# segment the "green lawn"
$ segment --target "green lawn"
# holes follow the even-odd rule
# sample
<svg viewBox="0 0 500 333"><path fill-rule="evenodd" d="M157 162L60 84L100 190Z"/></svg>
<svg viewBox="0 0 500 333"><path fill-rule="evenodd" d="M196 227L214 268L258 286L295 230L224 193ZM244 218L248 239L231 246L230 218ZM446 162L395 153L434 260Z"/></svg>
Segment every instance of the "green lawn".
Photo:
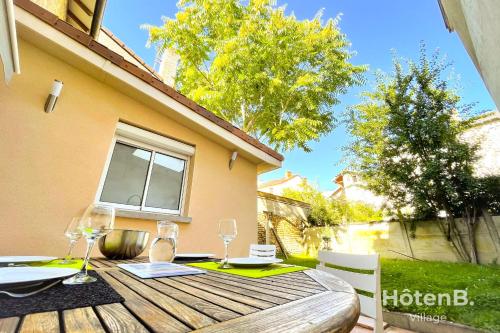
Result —
<svg viewBox="0 0 500 333"><path fill-rule="evenodd" d="M453 296L453 290L467 290L469 300L475 304L465 306L441 305L430 306L413 304L406 306L399 304L395 306L390 302L388 310L435 316L446 316L447 320L460 323L487 330L500 332L500 266L491 266L423 261L413 261L390 259L382 259L382 290L387 290L389 295L393 295L393 290L397 290L399 295L403 294L405 289L409 289L411 294L417 290L424 294L429 293L437 294L442 293L449 293ZM309 267L316 267L317 259L305 257L292 257L284 262Z"/></svg>

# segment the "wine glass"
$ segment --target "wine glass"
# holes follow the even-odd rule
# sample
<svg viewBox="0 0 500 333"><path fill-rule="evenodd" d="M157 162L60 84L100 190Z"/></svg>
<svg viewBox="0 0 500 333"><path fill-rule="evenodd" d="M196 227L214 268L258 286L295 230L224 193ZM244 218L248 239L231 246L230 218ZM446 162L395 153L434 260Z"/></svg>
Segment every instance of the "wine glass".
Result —
<svg viewBox="0 0 500 333"><path fill-rule="evenodd" d="M82 232L80 228L80 217L74 217L67 226L64 233L65 235L69 240L70 244L68 252L64 259L65 260L60 261L59 264L71 264L76 262L72 259L72 251L74 247L74 246L77 242L82 236Z"/></svg>
<svg viewBox="0 0 500 333"><path fill-rule="evenodd" d="M108 205L100 204L92 204L88 207L80 220L79 226L81 231L87 242L87 249L84 262L80 272L74 276L63 281L64 284L80 284L95 282L97 279L89 275L88 276L87 268L90 255L95 242L101 237L110 232L113 228L115 213L114 208Z"/></svg>
<svg viewBox="0 0 500 333"><path fill-rule="evenodd" d="M231 241L236 238L237 232L236 219L224 219L219 221L219 235L223 241L225 246L225 255L224 260L218 268L231 268L228 262L228 246Z"/></svg>

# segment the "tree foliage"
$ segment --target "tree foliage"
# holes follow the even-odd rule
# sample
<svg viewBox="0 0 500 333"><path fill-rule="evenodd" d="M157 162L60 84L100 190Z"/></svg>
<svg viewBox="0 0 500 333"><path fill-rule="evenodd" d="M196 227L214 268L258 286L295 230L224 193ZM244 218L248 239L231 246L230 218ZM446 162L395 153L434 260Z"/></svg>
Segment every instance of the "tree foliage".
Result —
<svg viewBox="0 0 500 333"><path fill-rule="evenodd" d="M448 216L447 237L452 240L464 259L469 259L454 223L453 217L467 217L473 215L476 222L476 213L486 206L494 207L494 192L498 198L498 189L493 189L499 178L479 179L474 176L473 167L476 157L477 147L462 140L460 135L471 124L467 117L472 106L460 104L460 97L449 87L448 80L443 78L448 65L442 61L437 53L428 58L423 47L419 62L408 61L405 66L400 60L394 59L394 74L379 76L374 91L364 93L362 102L354 107L349 116L348 127L353 139L348 149L355 169L359 171L368 183L368 187L377 193L386 196L400 213L405 207L411 218L434 217L443 212Z"/></svg>
<svg viewBox="0 0 500 333"><path fill-rule="evenodd" d="M322 192L316 187L304 180L300 185L300 190L288 188L283 190L283 196L308 203L312 207L308 219L308 223L312 226L330 226L346 222L350 223L355 222L369 222L382 220L382 211L374 208L370 205L360 202L350 203L342 199L337 200L333 200L324 196Z"/></svg>
<svg viewBox="0 0 500 333"><path fill-rule="evenodd" d="M337 26L337 20L330 19L323 24L320 11L312 20L298 21L294 15L285 15L284 7L277 8L274 0L253 0L246 2L235 0L180 0L178 4L179 10L174 18L164 18L164 26L146 26L150 34L150 43L156 45L160 52L167 48L174 50L180 57L176 80L176 88L189 97L240 128L280 150L290 150L297 147L309 152L309 140L318 140L333 129L335 120L332 107L338 103L338 96L346 91L348 87L359 83L365 67L352 65L349 61L351 54L347 49L349 44L345 36Z"/></svg>

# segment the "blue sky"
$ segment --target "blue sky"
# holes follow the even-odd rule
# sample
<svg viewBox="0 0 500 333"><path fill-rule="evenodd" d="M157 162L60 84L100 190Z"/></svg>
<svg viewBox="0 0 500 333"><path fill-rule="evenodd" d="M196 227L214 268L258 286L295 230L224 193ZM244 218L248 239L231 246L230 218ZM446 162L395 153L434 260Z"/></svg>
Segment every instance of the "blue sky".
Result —
<svg viewBox="0 0 500 333"><path fill-rule="evenodd" d="M368 64L370 68L365 86L352 89L345 95L341 97L341 103L333 109L339 115L349 106L358 103L360 92L371 87L374 71L380 69L387 72L391 71L391 50L395 49L401 57L417 58L419 54L420 41L425 41L429 52L437 48L453 63L454 72L460 77L461 94L465 103L475 102L477 110L490 110L496 108L473 64L467 54L456 33L449 33L445 26L436 0L401 1L389 0L368 1L364 0L278 0L279 5L287 4L287 13L294 12L298 19L311 18L322 8L324 20L342 13L340 27L352 43L351 50L356 52L356 56L351 59L354 64ZM149 64L153 66L155 58L155 48L146 48L147 32L139 28L144 23L160 25L162 16L173 17L177 11L176 0L108 0L103 24L112 31ZM299 150L285 153L285 160L283 168L261 176L261 181L281 177L286 169L300 174L319 185L322 190L331 190L336 187L330 180L344 167L340 162L343 154L341 149L349 140L343 126L338 126L332 133L311 145L313 153L306 153Z"/></svg>

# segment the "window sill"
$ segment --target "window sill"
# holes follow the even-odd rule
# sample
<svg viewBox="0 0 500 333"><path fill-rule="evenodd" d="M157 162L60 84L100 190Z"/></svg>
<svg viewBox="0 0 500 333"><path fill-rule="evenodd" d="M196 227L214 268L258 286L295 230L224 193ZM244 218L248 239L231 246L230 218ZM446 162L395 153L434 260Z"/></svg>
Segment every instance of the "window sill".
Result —
<svg viewBox="0 0 500 333"><path fill-rule="evenodd" d="M116 216L130 218L134 218L152 220L168 220L173 222L184 223L191 223L192 219L191 217L188 217L163 213L133 210L120 208L115 208Z"/></svg>

